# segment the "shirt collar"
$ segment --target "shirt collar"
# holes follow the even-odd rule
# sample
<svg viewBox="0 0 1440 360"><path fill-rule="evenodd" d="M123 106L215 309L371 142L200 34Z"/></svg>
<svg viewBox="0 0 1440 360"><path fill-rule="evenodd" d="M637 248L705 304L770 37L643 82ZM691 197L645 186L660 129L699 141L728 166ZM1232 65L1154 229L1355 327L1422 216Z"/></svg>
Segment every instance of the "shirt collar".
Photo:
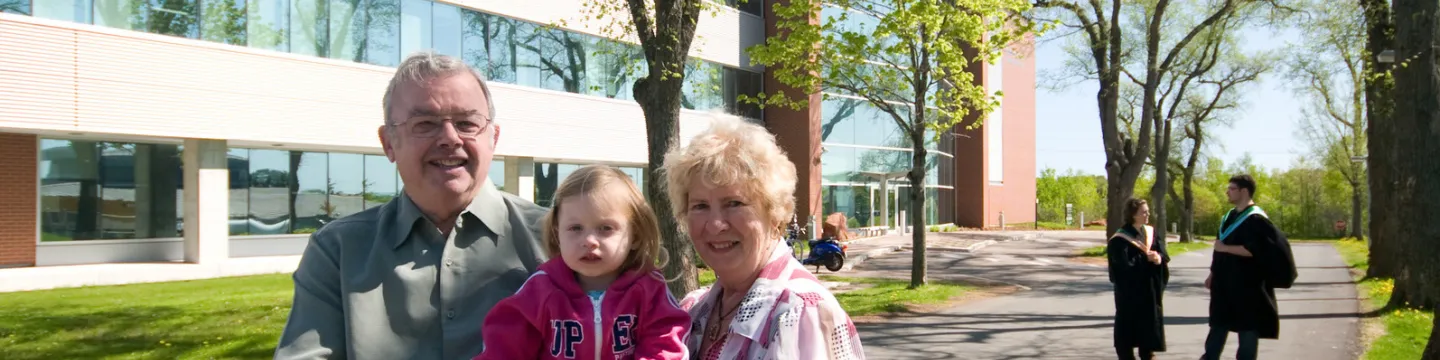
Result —
<svg viewBox="0 0 1440 360"><path fill-rule="evenodd" d="M481 185L481 189L456 219L456 225L453 231L457 231L465 226L465 220L469 218L477 220L497 235L505 233L508 229L506 220L509 214L509 210L500 191L494 185L487 176L485 180ZM394 241L393 248L397 248L406 242L417 223L429 221L404 190L397 200L398 210L396 219L399 233L391 234Z"/></svg>

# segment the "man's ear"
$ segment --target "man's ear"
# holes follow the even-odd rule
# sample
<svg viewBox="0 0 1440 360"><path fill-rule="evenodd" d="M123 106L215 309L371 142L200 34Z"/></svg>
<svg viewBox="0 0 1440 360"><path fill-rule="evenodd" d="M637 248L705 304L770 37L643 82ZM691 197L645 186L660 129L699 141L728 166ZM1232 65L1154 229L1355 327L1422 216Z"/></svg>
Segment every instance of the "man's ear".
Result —
<svg viewBox="0 0 1440 360"><path fill-rule="evenodd" d="M387 131L388 125L382 125L378 127L377 131L384 153L389 161L394 162L395 158L392 141L389 137L389 132Z"/></svg>
<svg viewBox="0 0 1440 360"><path fill-rule="evenodd" d="M493 139L492 146L498 146L498 141L500 136L501 128L500 124L492 124L493 130Z"/></svg>

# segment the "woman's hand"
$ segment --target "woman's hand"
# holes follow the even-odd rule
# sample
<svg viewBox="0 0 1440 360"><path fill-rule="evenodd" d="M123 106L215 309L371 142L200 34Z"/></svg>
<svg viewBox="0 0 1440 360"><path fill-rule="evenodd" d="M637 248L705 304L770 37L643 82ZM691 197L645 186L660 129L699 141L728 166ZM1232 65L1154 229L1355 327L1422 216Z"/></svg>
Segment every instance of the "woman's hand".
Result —
<svg viewBox="0 0 1440 360"><path fill-rule="evenodd" d="M1153 263L1157 265L1161 263L1163 259L1158 252L1152 250L1147 252L1147 258Z"/></svg>

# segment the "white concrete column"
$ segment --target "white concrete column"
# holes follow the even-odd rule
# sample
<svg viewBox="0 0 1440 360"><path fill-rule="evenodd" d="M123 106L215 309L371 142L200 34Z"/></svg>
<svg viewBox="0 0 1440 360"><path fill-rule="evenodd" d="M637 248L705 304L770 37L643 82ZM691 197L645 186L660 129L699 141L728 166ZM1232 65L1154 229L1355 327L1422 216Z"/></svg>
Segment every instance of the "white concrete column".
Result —
<svg viewBox="0 0 1440 360"><path fill-rule="evenodd" d="M227 162L227 144L226 140L186 139L184 143L183 157L184 165L183 169L185 214L184 219L184 245L186 262L202 264L218 264L229 258L228 247L229 178Z"/></svg>
<svg viewBox="0 0 1440 360"><path fill-rule="evenodd" d="M890 219L889 214L889 202L890 198L889 185L890 180L886 177L881 179L880 191L882 195L881 200L881 218L886 229L893 229L893 223Z"/></svg>
<svg viewBox="0 0 1440 360"><path fill-rule="evenodd" d="M529 201L534 201L535 191L534 166L534 159L530 157L504 157L505 177L505 183L503 186L504 191L518 196Z"/></svg>

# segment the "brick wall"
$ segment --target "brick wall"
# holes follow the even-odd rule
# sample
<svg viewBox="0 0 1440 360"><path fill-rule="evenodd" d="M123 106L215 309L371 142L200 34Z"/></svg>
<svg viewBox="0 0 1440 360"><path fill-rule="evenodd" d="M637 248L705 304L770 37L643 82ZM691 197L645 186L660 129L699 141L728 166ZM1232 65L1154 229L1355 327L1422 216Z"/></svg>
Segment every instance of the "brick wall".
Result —
<svg viewBox="0 0 1440 360"><path fill-rule="evenodd" d="M36 216L38 183L37 168L37 139L36 135L0 133L0 267L34 266L36 258L37 220Z"/></svg>

